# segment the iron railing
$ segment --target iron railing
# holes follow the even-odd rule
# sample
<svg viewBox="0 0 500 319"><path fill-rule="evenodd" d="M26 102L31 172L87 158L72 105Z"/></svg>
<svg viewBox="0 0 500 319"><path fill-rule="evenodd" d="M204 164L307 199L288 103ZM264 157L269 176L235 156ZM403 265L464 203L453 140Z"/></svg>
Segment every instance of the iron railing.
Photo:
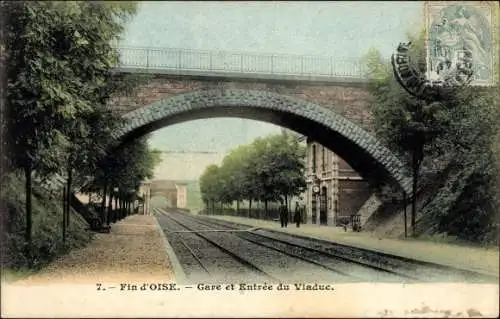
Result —
<svg viewBox="0 0 500 319"><path fill-rule="evenodd" d="M209 51L163 48L146 48L117 46L120 56L118 67L127 68L146 69L152 71L158 70L195 71L253 74L330 77L364 78L365 68L359 60L345 58L338 59L333 57L319 56L310 56L275 54L245 53L238 53L219 51Z"/></svg>

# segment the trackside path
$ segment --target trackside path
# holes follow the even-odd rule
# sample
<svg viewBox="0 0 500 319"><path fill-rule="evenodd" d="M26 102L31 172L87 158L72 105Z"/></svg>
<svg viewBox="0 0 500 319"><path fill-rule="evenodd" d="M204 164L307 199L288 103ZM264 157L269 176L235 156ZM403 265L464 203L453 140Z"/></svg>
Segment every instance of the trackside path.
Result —
<svg viewBox="0 0 500 319"><path fill-rule="evenodd" d="M279 222L268 221L229 216L207 216L207 217L278 231L295 235L304 236L324 240L385 253L454 267L478 272L499 277L499 249L487 249L446 244L414 240L404 240L384 238L380 238L367 233L360 232L360 233L350 231L346 232L342 229L338 227L317 226L309 224L301 225L299 229L293 224L289 224L287 228L281 228Z"/></svg>
<svg viewBox="0 0 500 319"><path fill-rule="evenodd" d="M76 284L115 283L128 282L175 282L171 264L165 251L163 235L158 228L155 216L132 215L112 225L110 234L96 234L93 240L85 247L74 250L56 260L36 274L15 282L16 285Z"/></svg>

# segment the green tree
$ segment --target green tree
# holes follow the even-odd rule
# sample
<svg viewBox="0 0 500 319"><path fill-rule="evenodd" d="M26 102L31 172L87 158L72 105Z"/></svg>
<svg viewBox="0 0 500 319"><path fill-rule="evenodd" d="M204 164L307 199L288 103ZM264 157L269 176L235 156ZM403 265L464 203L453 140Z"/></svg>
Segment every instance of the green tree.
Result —
<svg viewBox="0 0 500 319"><path fill-rule="evenodd" d="M135 10L135 3L67 2L2 2L2 10L6 12L7 28L5 43L8 86L8 103L10 111L8 130L12 139L9 143L11 152L12 167L23 169L26 179L26 241L31 247L31 199L32 175L34 171L41 177L68 172L67 195L71 190L71 181L72 169L83 160L88 162L85 155L86 146L102 142L98 140L90 141L89 134L90 130L86 116L105 103L110 80L113 76L110 70L115 65L118 56L116 50L111 47L111 41L117 38L123 28L123 23ZM64 217L67 213L68 206L66 206Z"/></svg>
<svg viewBox="0 0 500 319"><path fill-rule="evenodd" d="M288 197L300 194L305 189L304 168L305 149L300 146L296 134L279 134L257 139L250 144L240 146L232 151L224 158L220 167L212 165L207 168L199 180L204 203L214 211L214 203L218 201L222 204L236 201L238 212L240 200L249 200L249 210L251 210L253 200L263 201L265 205L265 213L268 214L268 203L272 201L283 200L287 201Z"/></svg>
<svg viewBox="0 0 500 319"><path fill-rule="evenodd" d="M243 172L243 166L245 158L244 147L238 147L230 152L223 160L220 171L220 182L222 186L222 193L225 194L224 199L225 202L231 202L236 201L237 207L237 214L239 211L239 202L244 199L243 197L244 193L241 187L243 184Z"/></svg>
<svg viewBox="0 0 500 319"><path fill-rule="evenodd" d="M497 133L498 113L498 93L490 88L464 87L452 90L446 98L439 101L427 101L418 99L408 94L392 76L392 69L389 61L384 61L377 50L371 49L364 58L368 68L368 75L371 81L369 88L373 97L372 108L376 133L378 137L386 143L389 148L402 156L413 168L414 180L414 189L417 190L419 175L429 172L443 171L443 166L456 173L454 191L444 190L436 197L441 199L436 202L435 210L447 215L450 210L457 211L459 194L473 181L467 182L469 178L462 175L466 166L469 172L467 176L472 176L474 172L485 177L485 173L493 174L491 163L491 152L492 138ZM425 54L422 35L408 37L414 45L410 56L421 72L425 72ZM416 235L416 199L412 206L412 224L413 234ZM487 177L483 182L489 184ZM475 179L477 185L481 184Z"/></svg>
<svg viewBox="0 0 500 319"><path fill-rule="evenodd" d="M136 197L142 181L153 178L154 174L154 169L161 161L161 152L150 147L148 143L149 136L143 136L114 149L101 163L101 165L96 172L96 177L95 184L103 186L101 219L108 224L111 222L112 207L113 197L119 204L120 208L130 210L131 203ZM106 195L108 202L108 211L105 211L106 199Z"/></svg>
<svg viewBox="0 0 500 319"><path fill-rule="evenodd" d="M290 134L286 132L269 138L269 165L272 169L274 178L272 184L277 191L277 195L282 197L288 208L288 197L298 195L304 191L306 184L304 175L305 165L304 159L305 157L305 148L301 147L295 134Z"/></svg>
<svg viewBox="0 0 500 319"><path fill-rule="evenodd" d="M364 58L368 68L368 75L371 80L370 87L373 97L373 111L375 122L376 134L384 140L390 147L401 155L412 166L413 180L412 211L411 217L412 233L415 235L417 190L420 171L425 155L435 150L437 138L445 129L442 125L443 112L449 111L438 102L434 103L416 98L409 94L392 76L392 69L389 62L384 62L377 50L371 49ZM410 52L410 57L420 71L425 75L425 61L424 32L417 36L407 35L414 45Z"/></svg>
<svg viewBox="0 0 500 319"><path fill-rule="evenodd" d="M206 206L209 212L211 208L211 213L215 213L215 205L216 201L220 198L219 193L219 189L218 185L219 181L219 167L215 164L207 167L203 173L200 178L200 190L202 195L202 199Z"/></svg>
<svg viewBox="0 0 500 319"><path fill-rule="evenodd" d="M65 205L66 223L69 223L69 196L73 192L72 177L75 170L82 169L84 165L91 163L88 159L94 152L97 146L106 147L108 139L94 140L91 135L95 134L96 127L89 121L89 117L94 119L96 114L101 114L97 109L106 107L106 103L110 92L116 86L112 78L113 74L112 69L118 61L118 53L111 43L118 39L123 30L124 24L131 15L135 13L135 3L125 5L117 3L106 3L78 2L68 4L63 7L67 13L65 20L58 32L60 36L59 49L58 53L61 60L66 61L73 72L74 82L78 84L79 99L89 106L89 108L77 110L72 118L64 124L64 133L70 142L67 152L67 163L66 174L67 178L66 193L67 197ZM115 120L103 127L104 131L113 124Z"/></svg>
<svg viewBox="0 0 500 319"><path fill-rule="evenodd" d="M8 124L11 166L24 170L26 181L25 187L26 195L26 238L28 254L31 246L32 220L31 214L32 190L32 174L34 170L42 175L52 172L58 172L61 165L61 161L68 144L59 124L74 116L76 109L85 109L89 106L77 99L77 86L72 82L71 71L67 63L59 59L57 52L60 39L57 32L60 26L59 22L66 15L59 4L51 2L38 3L18 2L3 3L3 10L7 10L7 26L5 43L8 86L7 103L10 111Z"/></svg>

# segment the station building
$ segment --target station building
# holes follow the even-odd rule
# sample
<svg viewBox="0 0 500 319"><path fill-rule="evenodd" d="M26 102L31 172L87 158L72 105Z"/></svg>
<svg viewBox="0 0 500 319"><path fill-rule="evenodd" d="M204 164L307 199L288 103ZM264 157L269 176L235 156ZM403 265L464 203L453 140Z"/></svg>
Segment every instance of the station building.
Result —
<svg viewBox="0 0 500 319"><path fill-rule="evenodd" d="M341 158L324 146L304 136L300 136L298 140L306 146L306 166L305 175L307 186L304 196L303 194L307 218L305 222L320 225L327 225L331 226L340 225L341 218L347 218L351 215L357 213L370 196L370 191L367 182Z"/></svg>

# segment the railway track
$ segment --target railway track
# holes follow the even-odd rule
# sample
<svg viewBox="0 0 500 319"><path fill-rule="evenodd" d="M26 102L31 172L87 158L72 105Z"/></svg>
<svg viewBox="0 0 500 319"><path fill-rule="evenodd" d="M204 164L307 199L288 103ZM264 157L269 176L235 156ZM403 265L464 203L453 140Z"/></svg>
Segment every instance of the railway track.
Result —
<svg viewBox="0 0 500 319"><path fill-rule="evenodd" d="M239 260L244 261L247 266L257 269L266 274L268 278L267 283L285 282L291 280L294 282L314 282L319 281L334 282L338 282L339 278L343 276L335 272L317 267L316 269L311 269L311 265L302 260L250 242L234 236L235 230L223 231L188 220L180 220L183 215L177 214L173 218L172 214L162 213L164 217L185 229L171 234L172 236L186 234L186 230L199 235L216 245L231 253L234 256L238 256ZM250 278L242 276L239 281L242 282L256 282ZM219 272L226 273L225 267L219 267Z"/></svg>
<svg viewBox="0 0 500 319"><path fill-rule="evenodd" d="M227 235L232 236L232 242L237 238L245 243L243 252L240 248L236 253L246 255L247 260L252 263L262 263L261 268L267 268L269 272L282 281L292 280L290 273L296 274L295 280L306 279L301 277L306 277L310 280L327 280L331 282L364 282L368 281L399 282L412 282L416 280L414 277L364 263L348 260L326 253L321 253L317 250L285 241L258 234L255 229L245 229L230 227L209 221L202 221L198 218L182 213L170 213L160 212L165 216L175 221L184 228L208 233L223 232ZM275 268L264 265L269 257L273 260L284 262L286 272L277 272ZM258 252L266 251L267 255ZM257 252L258 257L254 257Z"/></svg>
<svg viewBox="0 0 500 319"><path fill-rule="evenodd" d="M293 235L271 230L263 229L254 230L264 236L295 242L323 252L339 255L346 257L350 260L357 260L363 263L368 263L380 268L393 269L400 273L410 275L417 278L419 282L455 282L486 283L498 283L499 278L497 277L455 267L417 260L356 247L340 244L318 239L297 235ZM213 221L220 227L238 228L245 227L245 225L224 221ZM214 219L205 217L199 218L210 222Z"/></svg>
<svg viewBox="0 0 500 319"><path fill-rule="evenodd" d="M221 246L206 236L198 232L189 231L185 232L186 228L174 221L166 215L163 215L158 218L160 224L185 271L188 280L193 282L222 283L239 281L243 280L261 282L265 281L270 282L276 281L275 279L232 252ZM219 270L224 268L224 273Z"/></svg>
<svg viewBox="0 0 500 319"><path fill-rule="evenodd" d="M258 229L253 229L249 231L235 231L234 235L249 241L290 255L350 277L355 281L398 282L466 282L483 283L498 282L498 278L477 273L472 271L391 255L335 243L287 234L270 230ZM249 226L223 221L218 221L205 217L196 217L186 214L173 213L179 216L209 227L225 230L246 230Z"/></svg>

